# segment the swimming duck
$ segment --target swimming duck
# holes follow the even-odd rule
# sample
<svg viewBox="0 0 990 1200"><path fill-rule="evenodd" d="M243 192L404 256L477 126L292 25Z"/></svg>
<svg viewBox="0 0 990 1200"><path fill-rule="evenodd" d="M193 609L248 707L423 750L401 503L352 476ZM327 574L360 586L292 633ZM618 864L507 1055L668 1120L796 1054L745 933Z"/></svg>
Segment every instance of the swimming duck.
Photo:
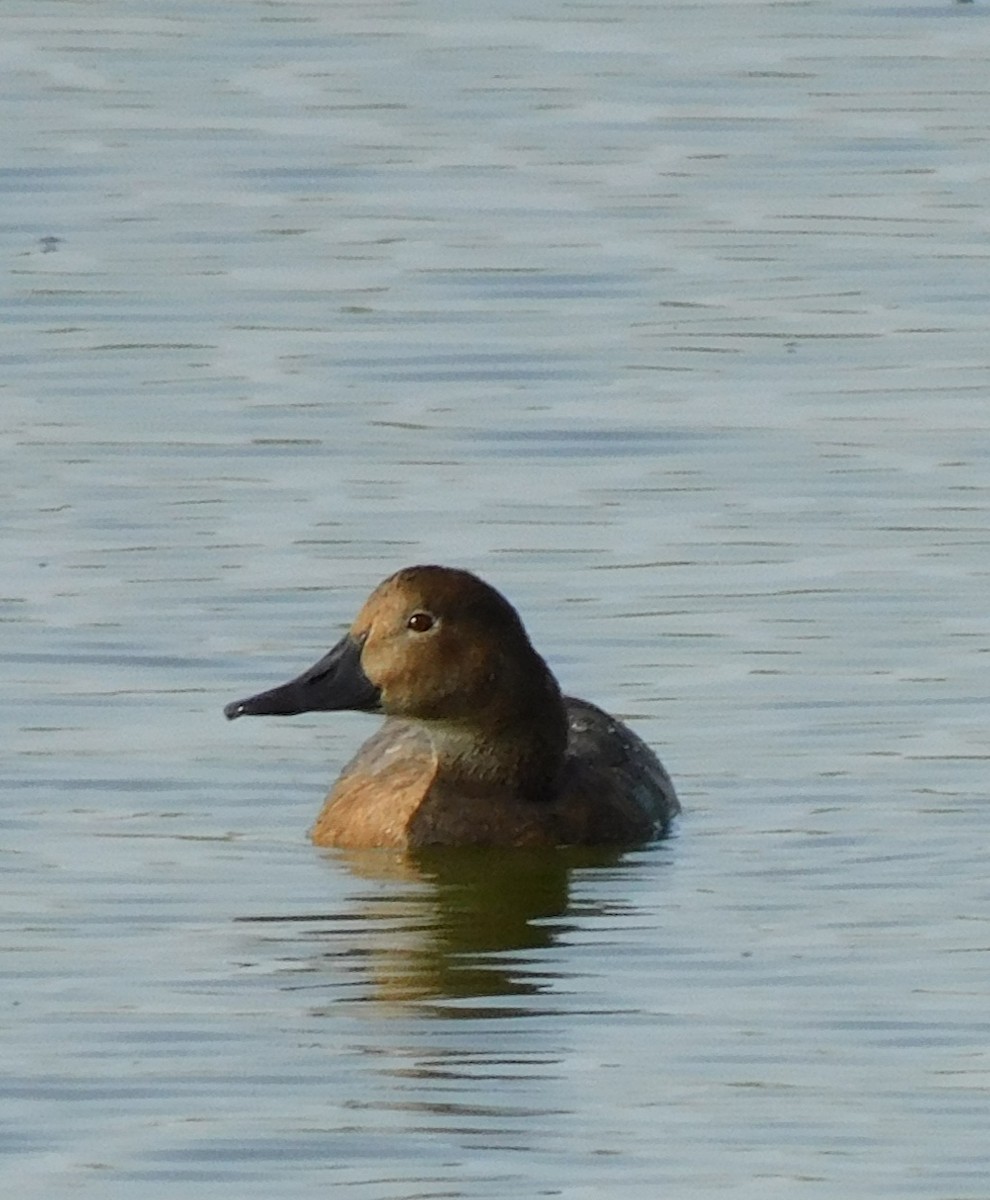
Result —
<svg viewBox="0 0 990 1200"><path fill-rule="evenodd" d="M426 564L402 569L382 582L366 601L347 634L316 664L288 683L225 706L226 717L348 710L386 715L386 721L349 762L328 795L310 836L317 845L358 848L448 845L534 846L636 844L664 834L680 808L670 777L652 751L631 729L589 702L562 695L554 675L532 645L515 608L497 590L467 571Z"/></svg>

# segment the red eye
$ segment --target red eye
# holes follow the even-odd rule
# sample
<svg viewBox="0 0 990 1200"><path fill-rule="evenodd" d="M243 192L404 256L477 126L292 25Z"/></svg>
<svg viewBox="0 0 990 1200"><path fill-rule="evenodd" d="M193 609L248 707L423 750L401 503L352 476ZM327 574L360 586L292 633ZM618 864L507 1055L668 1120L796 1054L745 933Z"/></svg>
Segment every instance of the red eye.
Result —
<svg viewBox="0 0 990 1200"><path fill-rule="evenodd" d="M430 613L419 611L412 614L408 619L407 624L407 628L415 632L420 633L429 631L434 626L434 618Z"/></svg>

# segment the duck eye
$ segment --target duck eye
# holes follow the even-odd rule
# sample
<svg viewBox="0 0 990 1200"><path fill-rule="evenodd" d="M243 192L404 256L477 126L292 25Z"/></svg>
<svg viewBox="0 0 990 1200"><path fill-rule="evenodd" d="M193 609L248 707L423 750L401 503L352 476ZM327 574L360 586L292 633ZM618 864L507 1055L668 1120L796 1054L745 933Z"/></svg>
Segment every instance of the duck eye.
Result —
<svg viewBox="0 0 990 1200"><path fill-rule="evenodd" d="M422 611L417 611L408 618L407 624L407 628L415 632L420 633L426 632L432 628L434 624L434 617L429 613Z"/></svg>

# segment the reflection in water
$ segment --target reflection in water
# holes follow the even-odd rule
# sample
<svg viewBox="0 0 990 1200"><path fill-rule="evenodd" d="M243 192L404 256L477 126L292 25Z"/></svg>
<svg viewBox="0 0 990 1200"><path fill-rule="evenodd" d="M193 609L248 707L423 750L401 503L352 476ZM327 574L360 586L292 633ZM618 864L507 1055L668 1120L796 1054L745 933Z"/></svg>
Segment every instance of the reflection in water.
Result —
<svg viewBox="0 0 990 1200"><path fill-rule="evenodd" d="M363 880L383 884L383 889L360 899L358 911L324 916L246 918L252 921L305 923L306 971L325 973L329 965L346 974L360 973L360 998L392 1003L485 999L484 1016L520 1015L533 1007L492 1008L492 998L531 996L546 989L550 978L545 957L532 953L547 949L576 922L570 912L570 880L575 868L615 867L623 853L614 849L566 848L554 852L511 849L445 848L411 852L375 851L335 851L327 856L345 865ZM444 1006L436 1011L455 1016L478 1016L475 1006Z"/></svg>
<svg viewBox="0 0 990 1200"><path fill-rule="evenodd" d="M592 913L613 914L612 904L571 901L574 874L616 868L623 857L620 851L577 849L545 851L446 848L432 851L327 851L328 867L353 875L347 912L290 918L292 986L304 994L314 1043L324 1045L326 1069L346 1097L348 1116L360 1111L372 1126L402 1131L414 1167L406 1184L418 1194L447 1194L457 1180L475 1176L505 1185L506 1151L528 1163L553 1157L563 1127L573 1118L573 1098L566 1082L571 1036L560 1006L570 1000L556 985L574 966L560 940ZM353 1133L344 1133L341 1154L346 1158L356 1152ZM280 918L254 918L274 925Z"/></svg>

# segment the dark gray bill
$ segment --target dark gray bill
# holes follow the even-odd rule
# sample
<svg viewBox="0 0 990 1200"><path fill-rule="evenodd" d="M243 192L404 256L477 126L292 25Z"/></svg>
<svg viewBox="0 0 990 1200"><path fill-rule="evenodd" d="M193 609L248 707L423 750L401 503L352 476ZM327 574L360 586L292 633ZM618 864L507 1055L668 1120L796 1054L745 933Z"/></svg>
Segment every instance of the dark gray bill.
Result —
<svg viewBox="0 0 990 1200"><path fill-rule="evenodd" d="M229 720L246 715L292 715L312 711L355 710L369 712L379 711L380 692L366 676L361 665L362 643L348 634L319 661L296 678L280 686L225 706L224 712Z"/></svg>

